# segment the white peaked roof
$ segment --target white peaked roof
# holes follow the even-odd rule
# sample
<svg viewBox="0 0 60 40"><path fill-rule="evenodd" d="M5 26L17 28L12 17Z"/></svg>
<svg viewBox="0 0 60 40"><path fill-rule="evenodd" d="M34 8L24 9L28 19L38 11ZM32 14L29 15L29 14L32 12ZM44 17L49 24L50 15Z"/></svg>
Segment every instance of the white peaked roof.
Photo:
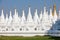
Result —
<svg viewBox="0 0 60 40"><path fill-rule="evenodd" d="M1 18L4 19L3 9L2 8Z"/></svg>
<svg viewBox="0 0 60 40"><path fill-rule="evenodd" d="M52 12L52 8L50 8L49 20L51 24L53 20L52 21L53 17Z"/></svg>
<svg viewBox="0 0 60 40"><path fill-rule="evenodd" d="M42 12L41 10L40 17L40 21L42 18Z"/></svg>
<svg viewBox="0 0 60 40"><path fill-rule="evenodd" d="M24 10L22 10L22 14L21 23L25 23L26 19Z"/></svg>
<svg viewBox="0 0 60 40"><path fill-rule="evenodd" d="M44 11L43 18L45 18L46 19L48 15L48 10L47 12L46 7L44 7Z"/></svg>
<svg viewBox="0 0 60 40"><path fill-rule="evenodd" d="M15 18L18 20L19 16L18 18L18 12L16 10Z"/></svg>
<svg viewBox="0 0 60 40"><path fill-rule="evenodd" d="M29 6L29 10L27 18L27 22L33 22L32 15L31 14L31 10Z"/></svg>
<svg viewBox="0 0 60 40"><path fill-rule="evenodd" d="M4 19L3 9L2 9L1 20L1 22L5 22L4 21L5 17Z"/></svg>
<svg viewBox="0 0 60 40"><path fill-rule="evenodd" d="M44 5L44 16L46 13L46 7Z"/></svg>
<svg viewBox="0 0 60 40"><path fill-rule="evenodd" d="M6 14L6 22L8 22L8 14Z"/></svg>
<svg viewBox="0 0 60 40"><path fill-rule="evenodd" d="M48 21L48 10L47 12L46 7L44 7L44 12L42 20L44 21Z"/></svg>
<svg viewBox="0 0 60 40"><path fill-rule="evenodd" d="M57 18L57 14L55 9L54 14L54 19L56 22Z"/></svg>
<svg viewBox="0 0 60 40"><path fill-rule="evenodd" d="M44 7L44 9L43 18L47 17L46 16L46 7Z"/></svg>
<svg viewBox="0 0 60 40"><path fill-rule="evenodd" d="M57 14L55 9L54 14L54 15L53 19L54 25L57 20Z"/></svg>
<svg viewBox="0 0 60 40"><path fill-rule="evenodd" d="M15 14L13 16L13 23L18 23L19 21L18 13L16 9L15 10Z"/></svg>
<svg viewBox="0 0 60 40"><path fill-rule="evenodd" d="M15 8L15 14L13 16L14 20L17 16L17 10Z"/></svg>
<svg viewBox="0 0 60 40"><path fill-rule="evenodd" d="M50 18L54 17L52 15L52 8L50 8Z"/></svg>
<svg viewBox="0 0 60 40"><path fill-rule="evenodd" d="M17 14L17 18L19 22L20 20L20 16L18 16L18 11Z"/></svg>
<svg viewBox="0 0 60 40"><path fill-rule="evenodd" d="M34 21L36 24L39 20L39 18L37 12L37 8L35 11L34 17Z"/></svg>
<svg viewBox="0 0 60 40"><path fill-rule="evenodd" d="M9 24L12 20L12 15L10 10L10 15L8 20Z"/></svg>

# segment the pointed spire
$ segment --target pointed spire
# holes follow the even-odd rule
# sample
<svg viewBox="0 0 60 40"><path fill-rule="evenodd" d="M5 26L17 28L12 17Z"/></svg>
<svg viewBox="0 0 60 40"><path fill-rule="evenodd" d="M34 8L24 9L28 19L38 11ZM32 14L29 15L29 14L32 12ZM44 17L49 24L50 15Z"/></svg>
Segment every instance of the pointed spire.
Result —
<svg viewBox="0 0 60 40"><path fill-rule="evenodd" d="M34 17L34 21L36 24L39 20L39 18L37 12L37 8L35 11Z"/></svg>
<svg viewBox="0 0 60 40"><path fill-rule="evenodd" d="M56 9L56 5L54 3L54 7L53 14L54 12L53 21L54 25L57 20L57 14Z"/></svg>
<svg viewBox="0 0 60 40"><path fill-rule="evenodd" d="M31 17L31 10L29 6L29 14Z"/></svg>
<svg viewBox="0 0 60 40"><path fill-rule="evenodd" d="M5 21L4 14L3 13L3 9L2 9L1 20L2 23L6 22Z"/></svg>
<svg viewBox="0 0 60 40"><path fill-rule="evenodd" d="M22 14L21 23L25 23L26 20L24 10L22 10Z"/></svg>
<svg viewBox="0 0 60 40"><path fill-rule="evenodd" d="M48 12L44 6L44 12L42 20L46 22L48 21Z"/></svg>
<svg viewBox="0 0 60 40"><path fill-rule="evenodd" d="M15 8L15 12L14 17L17 18L18 18L18 13L16 9Z"/></svg>
<svg viewBox="0 0 60 40"><path fill-rule="evenodd" d="M4 19L3 8L2 11L1 18Z"/></svg>
<svg viewBox="0 0 60 40"><path fill-rule="evenodd" d="M10 10L10 13L9 20L12 20L12 15Z"/></svg>
<svg viewBox="0 0 60 40"><path fill-rule="evenodd" d="M57 16L56 10L55 9L54 16Z"/></svg>
<svg viewBox="0 0 60 40"><path fill-rule="evenodd" d="M15 15L14 13L13 18L14 20L18 18L18 13L16 9L15 10Z"/></svg>
<svg viewBox="0 0 60 40"><path fill-rule="evenodd" d="M18 12L16 12L16 18L20 17L18 16Z"/></svg>
<svg viewBox="0 0 60 40"><path fill-rule="evenodd" d="M57 20L57 14L55 9L54 15L54 19Z"/></svg>
<svg viewBox="0 0 60 40"><path fill-rule="evenodd" d="M35 15L38 19L38 17L37 10L36 8Z"/></svg>
<svg viewBox="0 0 60 40"><path fill-rule="evenodd" d="M21 12L23 13L22 16L25 16L24 10Z"/></svg>
<svg viewBox="0 0 60 40"><path fill-rule="evenodd" d="M56 9L56 5L54 4L52 14L54 17Z"/></svg>
<svg viewBox="0 0 60 40"><path fill-rule="evenodd" d="M44 14L46 14L46 0L44 0Z"/></svg>
<svg viewBox="0 0 60 40"><path fill-rule="evenodd" d="M15 18L17 14L17 10L15 8L15 15L14 13L13 18Z"/></svg>
<svg viewBox="0 0 60 40"><path fill-rule="evenodd" d="M50 6L50 14L49 17L51 23L53 18L52 12L52 8Z"/></svg>
<svg viewBox="0 0 60 40"><path fill-rule="evenodd" d="M29 6L29 13L28 11L27 21L32 22L33 22L32 15L31 14L31 10Z"/></svg>
<svg viewBox="0 0 60 40"><path fill-rule="evenodd" d="M21 21L21 17L19 15L18 17L18 12L16 12L17 14L17 16L16 16L19 22Z"/></svg>
<svg viewBox="0 0 60 40"><path fill-rule="evenodd" d="M25 14L23 9L22 14L22 16L23 20L27 20L25 18Z"/></svg>
<svg viewBox="0 0 60 40"><path fill-rule="evenodd" d="M8 14L6 14L6 23L8 20Z"/></svg>
<svg viewBox="0 0 60 40"><path fill-rule="evenodd" d="M56 13L56 4L54 4L54 15L58 15Z"/></svg>
<svg viewBox="0 0 60 40"><path fill-rule="evenodd" d="M52 16L52 8L50 8L50 16Z"/></svg>
<svg viewBox="0 0 60 40"><path fill-rule="evenodd" d="M56 9L56 5L54 5L54 17L57 21L57 14Z"/></svg>
<svg viewBox="0 0 60 40"><path fill-rule="evenodd" d="M40 17L40 21L42 18L42 12L41 10Z"/></svg>
<svg viewBox="0 0 60 40"><path fill-rule="evenodd" d="M44 5L44 16L46 13L46 7Z"/></svg>

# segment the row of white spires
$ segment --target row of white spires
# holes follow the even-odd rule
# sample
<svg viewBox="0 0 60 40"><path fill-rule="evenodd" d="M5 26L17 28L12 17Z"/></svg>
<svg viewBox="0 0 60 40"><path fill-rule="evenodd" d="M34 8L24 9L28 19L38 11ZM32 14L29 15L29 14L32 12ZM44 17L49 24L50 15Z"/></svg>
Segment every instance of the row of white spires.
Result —
<svg viewBox="0 0 60 40"><path fill-rule="evenodd" d="M40 23L42 21L46 22L44 21L48 22L47 21L55 23L55 20L56 22L59 17L60 13L60 12L59 10L59 15L57 17L57 13L55 9L54 13L54 17L52 14L52 9L50 7L50 14L48 16L48 11L46 11L46 7L44 7L44 12L42 14L42 10L39 17L37 13L37 8L34 14L33 18L32 19L31 10L29 6L29 9L28 14L26 19L24 10L22 10L22 17L20 16L18 16L18 13L15 8L15 13L12 18L11 12L10 10L10 14L9 19L7 14L6 13L6 18L4 17L3 8L2 11L0 18L0 23L12 23L10 22L17 23L24 23L29 22Z"/></svg>

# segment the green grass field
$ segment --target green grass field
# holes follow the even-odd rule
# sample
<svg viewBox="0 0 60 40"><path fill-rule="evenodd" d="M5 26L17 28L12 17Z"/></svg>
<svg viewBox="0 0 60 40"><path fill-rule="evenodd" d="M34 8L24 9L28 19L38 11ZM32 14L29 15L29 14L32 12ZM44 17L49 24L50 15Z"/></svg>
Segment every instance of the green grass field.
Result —
<svg viewBox="0 0 60 40"><path fill-rule="evenodd" d="M46 36L40 36L28 37L16 36L0 36L0 40L60 40L60 37L56 37Z"/></svg>

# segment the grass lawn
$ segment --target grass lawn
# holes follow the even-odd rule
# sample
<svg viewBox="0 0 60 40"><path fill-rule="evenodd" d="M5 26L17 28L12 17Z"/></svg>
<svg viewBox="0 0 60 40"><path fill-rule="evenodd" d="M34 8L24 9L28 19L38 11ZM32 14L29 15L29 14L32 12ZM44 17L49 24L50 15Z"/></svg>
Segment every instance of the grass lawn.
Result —
<svg viewBox="0 0 60 40"><path fill-rule="evenodd" d="M56 37L46 36L40 36L28 37L16 36L0 36L0 40L60 40L60 37Z"/></svg>

